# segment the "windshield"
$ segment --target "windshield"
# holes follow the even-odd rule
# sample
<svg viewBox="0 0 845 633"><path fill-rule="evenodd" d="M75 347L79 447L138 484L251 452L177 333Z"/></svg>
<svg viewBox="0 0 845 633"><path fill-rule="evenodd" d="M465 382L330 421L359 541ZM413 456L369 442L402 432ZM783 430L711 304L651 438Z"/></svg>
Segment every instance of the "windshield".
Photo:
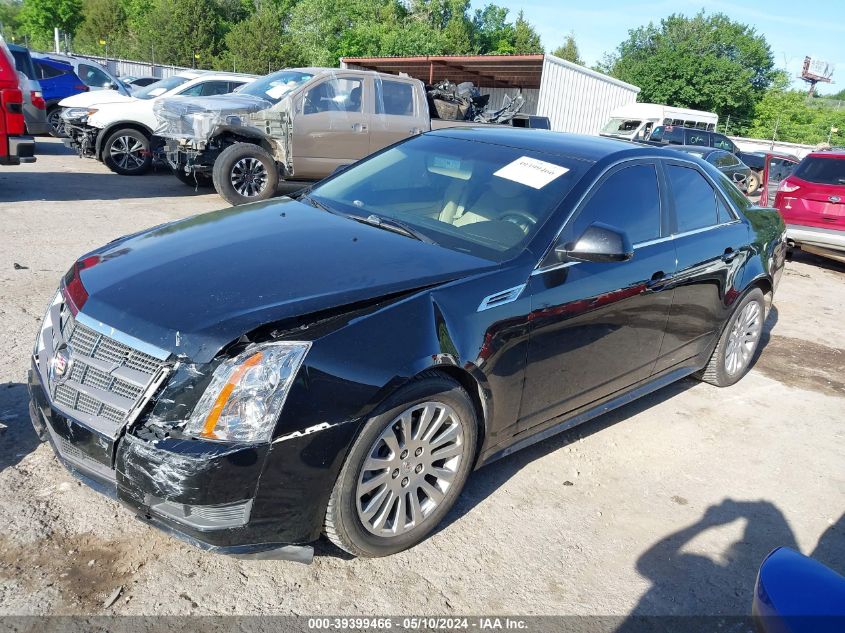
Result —
<svg viewBox="0 0 845 633"><path fill-rule="evenodd" d="M611 118L605 126L603 127L601 132L608 135L630 137L633 135L640 126L642 122L641 120L636 120L620 118Z"/></svg>
<svg viewBox="0 0 845 633"><path fill-rule="evenodd" d="M374 216L385 221L396 220L438 245L495 261L504 261L519 254L586 170L590 164L565 157L481 142L437 136L418 136L355 165L313 189L309 197L331 210L360 218Z"/></svg>
<svg viewBox="0 0 845 633"><path fill-rule="evenodd" d="M845 185L845 158L823 157L806 157L798 166L793 173L794 176L806 181L819 184L836 185Z"/></svg>
<svg viewBox="0 0 845 633"><path fill-rule="evenodd" d="M270 101L275 104L279 102L284 96L299 86L311 79L315 75L299 71L283 70L261 78L246 85L239 90L239 94L247 94L261 98Z"/></svg>
<svg viewBox="0 0 845 633"><path fill-rule="evenodd" d="M133 93L133 96L140 99L151 99L161 95L189 81L188 78L180 76L172 76L153 83Z"/></svg>

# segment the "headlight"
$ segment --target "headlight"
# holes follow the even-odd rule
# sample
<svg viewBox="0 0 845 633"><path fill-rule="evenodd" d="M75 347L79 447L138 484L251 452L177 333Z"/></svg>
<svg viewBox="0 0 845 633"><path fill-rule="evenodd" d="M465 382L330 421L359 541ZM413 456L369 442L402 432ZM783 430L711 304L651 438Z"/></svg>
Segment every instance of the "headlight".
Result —
<svg viewBox="0 0 845 633"><path fill-rule="evenodd" d="M212 379L195 408L185 428L187 434L207 439L250 443L268 441L294 379L305 356L310 347L311 342L276 342L260 345L220 364L214 372Z"/></svg>
<svg viewBox="0 0 845 633"><path fill-rule="evenodd" d="M81 120L86 119L98 111L96 108L77 107L75 108L66 108L62 111L61 116L65 121Z"/></svg>

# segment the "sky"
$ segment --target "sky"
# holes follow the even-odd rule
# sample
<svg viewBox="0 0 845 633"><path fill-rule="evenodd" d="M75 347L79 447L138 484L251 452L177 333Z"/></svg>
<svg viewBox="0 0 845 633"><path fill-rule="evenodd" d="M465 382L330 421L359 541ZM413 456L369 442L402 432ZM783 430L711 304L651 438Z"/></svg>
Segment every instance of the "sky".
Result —
<svg viewBox="0 0 845 633"><path fill-rule="evenodd" d="M589 67L593 65L625 39L629 30L661 19L673 13L693 15L703 8L707 13L723 12L732 19L749 25L765 36L771 48L776 66L787 70L792 78L799 74L806 54L832 63L835 67L832 84L819 83L817 89L820 94L832 94L845 87L845 0L766 0L754 2L747 0L657 0L641 2L618 0L600 0L596 3L568 0L492 0L496 4L510 9L509 19L514 19L520 8L537 30L547 51L551 51L561 44L568 33L573 32L582 57ZM473 0L472 8L480 8L491 0ZM800 89L809 87L802 81L794 78L793 86Z"/></svg>

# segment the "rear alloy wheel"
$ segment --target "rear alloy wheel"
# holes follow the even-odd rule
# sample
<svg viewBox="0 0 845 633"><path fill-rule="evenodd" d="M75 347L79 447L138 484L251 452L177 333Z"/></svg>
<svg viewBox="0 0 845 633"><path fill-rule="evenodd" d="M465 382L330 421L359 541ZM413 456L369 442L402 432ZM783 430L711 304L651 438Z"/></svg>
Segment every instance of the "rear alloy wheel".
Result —
<svg viewBox="0 0 845 633"><path fill-rule="evenodd" d="M57 107L53 107L47 114L47 121L50 126L50 133L53 137L60 138L67 136L64 130L64 123L61 117L61 108Z"/></svg>
<svg viewBox="0 0 845 633"><path fill-rule="evenodd" d="M707 366L695 376L711 384L722 387L729 386L739 381L749 370L761 339L766 315L765 299L761 289L755 288L746 295L735 309L722 334Z"/></svg>
<svg viewBox="0 0 845 633"><path fill-rule="evenodd" d="M145 134L135 129L127 128L114 132L105 142L102 152L103 161L112 171L121 175L142 175L149 171L152 161L150 150L150 142Z"/></svg>
<svg viewBox="0 0 845 633"><path fill-rule="evenodd" d="M325 533L337 546L357 556L370 557L385 556L412 547L424 539L452 507L472 469L477 438L477 425L473 406L467 394L459 384L444 376L428 374L411 383L390 400L394 403L404 401L396 406L389 406L380 414L370 419L353 447L334 488L326 514Z"/></svg>
<svg viewBox="0 0 845 633"><path fill-rule="evenodd" d="M223 198L233 205L269 199L275 195L278 182L278 171L273 157L261 147L250 143L235 143L224 150L216 159L213 170L213 181L215 189Z"/></svg>

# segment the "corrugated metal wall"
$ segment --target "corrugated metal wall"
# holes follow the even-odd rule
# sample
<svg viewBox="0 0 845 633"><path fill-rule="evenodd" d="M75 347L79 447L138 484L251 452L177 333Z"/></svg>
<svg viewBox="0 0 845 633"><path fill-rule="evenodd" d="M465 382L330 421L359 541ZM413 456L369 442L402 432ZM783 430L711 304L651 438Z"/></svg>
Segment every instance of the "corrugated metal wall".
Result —
<svg viewBox="0 0 845 633"><path fill-rule="evenodd" d="M587 134L596 134L607 121L611 111L623 105L635 102L639 88L589 69L566 61L546 54L543 65L543 71L536 114L550 118L551 130Z"/></svg>
<svg viewBox="0 0 845 633"><path fill-rule="evenodd" d="M120 77L125 76L153 76L161 79L166 78L182 70L186 70L189 68L167 65L152 64L145 62L135 61L86 55L76 55L82 57L93 60L106 67L113 73Z"/></svg>

